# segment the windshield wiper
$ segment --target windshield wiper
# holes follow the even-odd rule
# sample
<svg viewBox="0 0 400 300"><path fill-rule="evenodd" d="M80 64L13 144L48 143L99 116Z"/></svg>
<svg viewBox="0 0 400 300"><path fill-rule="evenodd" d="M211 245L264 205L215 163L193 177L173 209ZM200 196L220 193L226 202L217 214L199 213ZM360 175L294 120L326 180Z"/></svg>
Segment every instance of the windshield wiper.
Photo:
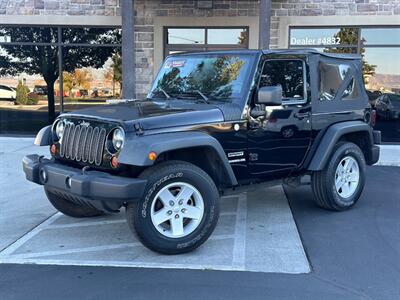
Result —
<svg viewBox="0 0 400 300"><path fill-rule="evenodd" d="M203 100L206 104L209 104L209 98L203 93L199 90L194 90L192 91L187 91L183 93L186 94L193 94L195 93L201 96L201 99L199 100Z"/></svg>
<svg viewBox="0 0 400 300"><path fill-rule="evenodd" d="M157 93L161 93L166 97L164 98L169 99L172 97L162 88L158 88L158 89L151 92L152 96L153 95Z"/></svg>
<svg viewBox="0 0 400 300"><path fill-rule="evenodd" d="M167 99L170 99L171 97L163 88L159 88L159 92L160 91L164 94Z"/></svg>

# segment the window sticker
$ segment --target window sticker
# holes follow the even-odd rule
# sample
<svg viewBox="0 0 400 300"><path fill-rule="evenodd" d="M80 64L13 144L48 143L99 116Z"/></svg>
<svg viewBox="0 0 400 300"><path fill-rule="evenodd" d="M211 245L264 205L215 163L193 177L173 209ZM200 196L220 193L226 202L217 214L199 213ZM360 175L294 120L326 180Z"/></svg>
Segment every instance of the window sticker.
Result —
<svg viewBox="0 0 400 300"><path fill-rule="evenodd" d="M167 61L164 66L165 69L176 68L184 67L186 63L186 60L174 60L170 61Z"/></svg>

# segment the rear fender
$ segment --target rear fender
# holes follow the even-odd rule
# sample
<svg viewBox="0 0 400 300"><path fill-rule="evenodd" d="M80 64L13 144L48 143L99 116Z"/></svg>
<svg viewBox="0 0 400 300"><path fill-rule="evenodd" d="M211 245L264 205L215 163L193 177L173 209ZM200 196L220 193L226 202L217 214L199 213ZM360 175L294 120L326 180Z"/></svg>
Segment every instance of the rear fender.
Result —
<svg viewBox="0 0 400 300"><path fill-rule="evenodd" d="M311 171L318 171L323 170L328 161L332 154L334 147L341 137L347 134L351 133L362 132L366 132L368 137L368 143L371 149L374 144L373 131L371 127L367 124L361 121L349 121L335 124L329 127L326 132L317 148L311 161L307 169Z"/></svg>

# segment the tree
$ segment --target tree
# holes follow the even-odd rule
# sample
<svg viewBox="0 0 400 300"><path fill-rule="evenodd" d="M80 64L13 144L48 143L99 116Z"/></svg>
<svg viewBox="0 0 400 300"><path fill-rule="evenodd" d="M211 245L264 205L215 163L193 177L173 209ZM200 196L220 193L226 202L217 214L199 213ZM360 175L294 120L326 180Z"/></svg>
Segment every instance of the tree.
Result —
<svg viewBox="0 0 400 300"><path fill-rule="evenodd" d="M68 91L70 97L73 97L72 92L73 88L78 88L89 89L90 85L91 78L91 73L86 69L76 69L72 72L63 72L63 83L64 89Z"/></svg>
<svg viewBox="0 0 400 300"><path fill-rule="evenodd" d="M340 43L344 45L358 45L358 28L341 28L333 37L340 39ZM363 73L364 77L371 76L375 74L375 70L377 66L368 63L365 58L365 49L363 46L365 42L365 38L361 40L360 54L362 58L363 69ZM330 48L324 49L324 52L335 53L354 53L354 48L342 47L339 45L334 48Z"/></svg>
<svg viewBox="0 0 400 300"><path fill-rule="evenodd" d="M29 90L27 86L23 84L21 80L20 79L16 88L16 103L20 105L23 105L27 104L28 100L28 96Z"/></svg>
<svg viewBox="0 0 400 300"><path fill-rule="evenodd" d="M119 85L119 93L121 96L122 92L122 60L120 52L116 52L112 57L112 63L109 68L105 71L105 78L110 81L112 81L113 87L113 95L115 95L115 83L117 82Z"/></svg>
<svg viewBox="0 0 400 300"><path fill-rule="evenodd" d="M57 46L27 45L21 45L9 44L11 45L1 45L0 58L1 65L0 70L0 75L15 75L23 72L31 75L40 74L46 83L47 87L47 92L49 116L49 121L52 122L55 117L54 85L59 76L60 72L58 65L59 50ZM69 45L62 48L63 67L63 71L72 72L77 68L89 67L98 68L102 67L107 59L116 52L116 48L112 47L78 47L73 44L111 44L120 42L120 35L118 31L114 30L106 30L102 28L63 28L62 34L63 42ZM57 32L57 28L49 27L2 27L0 30L0 35L12 37L12 42L51 43L56 43L58 39ZM6 62L5 67L3 67L3 62Z"/></svg>

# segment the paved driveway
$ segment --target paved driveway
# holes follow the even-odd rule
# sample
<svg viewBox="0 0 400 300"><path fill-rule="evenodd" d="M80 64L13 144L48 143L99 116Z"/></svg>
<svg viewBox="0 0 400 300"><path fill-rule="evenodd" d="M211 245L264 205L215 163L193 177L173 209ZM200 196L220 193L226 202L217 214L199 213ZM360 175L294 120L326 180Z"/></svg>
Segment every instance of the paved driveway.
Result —
<svg viewBox="0 0 400 300"><path fill-rule="evenodd" d="M4 263L19 263L117 266L231 270L284 273L308 273L310 269L288 202L281 186L266 188L258 187L246 192L226 196L221 199L221 215L217 228L209 240L200 248L192 253L176 256L159 255L144 248L129 230L125 220L124 212L90 219L74 219L55 212L47 201L42 188L26 181L22 175L21 160L24 154L40 151L45 155L47 148L31 147L33 139L0 138L0 165L5 167L0 172L0 183L2 190L0 205L1 214L0 219L0 261Z"/></svg>

